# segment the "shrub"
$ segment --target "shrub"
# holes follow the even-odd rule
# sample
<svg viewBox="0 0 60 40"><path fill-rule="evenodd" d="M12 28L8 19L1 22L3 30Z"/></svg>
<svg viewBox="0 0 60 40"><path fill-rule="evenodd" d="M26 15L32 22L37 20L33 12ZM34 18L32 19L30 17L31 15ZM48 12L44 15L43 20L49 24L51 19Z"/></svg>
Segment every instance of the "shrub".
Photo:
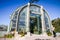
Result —
<svg viewBox="0 0 60 40"><path fill-rule="evenodd" d="M8 34L3 37L7 38L11 38L14 37L14 34Z"/></svg>
<svg viewBox="0 0 60 40"><path fill-rule="evenodd" d="M22 37L26 35L28 33L24 32L19 32L17 33L21 35L21 37Z"/></svg>
<svg viewBox="0 0 60 40"><path fill-rule="evenodd" d="M47 33L48 36L51 36L52 34L49 30Z"/></svg>

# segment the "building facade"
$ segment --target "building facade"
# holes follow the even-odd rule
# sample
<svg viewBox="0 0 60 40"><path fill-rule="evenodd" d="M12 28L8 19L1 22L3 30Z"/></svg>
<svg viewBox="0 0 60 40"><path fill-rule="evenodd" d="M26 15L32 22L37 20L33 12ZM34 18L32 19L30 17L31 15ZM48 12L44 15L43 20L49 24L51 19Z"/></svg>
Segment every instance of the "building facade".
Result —
<svg viewBox="0 0 60 40"><path fill-rule="evenodd" d="M11 18L10 23L9 31L13 31L16 30L18 32L24 32L28 34L29 33L36 34L40 34L38 35L46 33L48 31L52 32L52 28L51 30L52 27L51 22L49 16L47 12L43 7L44 6L35 5L37 4L32 4L28 3L28 4L18 8L12 15L11 13L10 20Z"/></svg>

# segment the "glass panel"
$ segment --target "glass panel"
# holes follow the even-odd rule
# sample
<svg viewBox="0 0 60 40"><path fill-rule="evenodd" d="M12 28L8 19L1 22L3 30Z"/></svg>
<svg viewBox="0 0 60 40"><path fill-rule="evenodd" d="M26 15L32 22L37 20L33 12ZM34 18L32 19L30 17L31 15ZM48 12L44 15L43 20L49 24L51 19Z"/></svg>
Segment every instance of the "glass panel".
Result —
<svg viewBox="0 0 60 40"><path fill-rule="evenodd" d="M30 9L31 12L36 12L40 13L40 8L36 6L31 6Z"/></svg>
<svg viewBox="0 0 60 40"><path fill-rule="evenodd" d="M49 30L50 32L49 27L49 23L50 25L49 20L47 13L45 11L44 16L45 22L46 28L45 26L47 32Z"/></svg>
<svg viewBox="0 0 60 40"><path fill-rule="evenodd" d="M11 19L12 23L16 23L16 20L12 20Z"/></svg>
<svg viewBox="0 0 60 40"><path fill-rule="evenodd" d="M25 21L20 21L19 24L21 26L25 26Z"/></svg>
<svg viewBox="0 0 60 40"><path fill-rule="evenodd" d="M24 8L21 12L19 16L18 26L17 30L20 35L21 33L23 33L21 34L26 33L26 20L27 8Z"/></svg>
<svg viewBox="0 0 60 40"><path fill-rule="evenodd" d="M15 28L12 28L11 31L15 31Z"/></svg>
<svg viewBox="0 0 60 40"><path fill-rule="evenodd" d="M16 24L13 23L12 26L15 27L16 27Z"/></svg>
<svg viewBox="0 0 60 40"><path fill-rule="evenodd" d="M40 34L42 31L41 20L41 16L37 14L31 13L30 16L30 32L34 34Z"/></svg>

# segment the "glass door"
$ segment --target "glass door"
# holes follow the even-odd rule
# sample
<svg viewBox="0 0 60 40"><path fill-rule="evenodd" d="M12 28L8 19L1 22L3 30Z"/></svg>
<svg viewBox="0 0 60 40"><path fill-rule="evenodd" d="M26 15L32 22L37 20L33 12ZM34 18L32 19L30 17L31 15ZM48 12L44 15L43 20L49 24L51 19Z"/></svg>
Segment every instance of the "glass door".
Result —
<svg viewBox="0 0 60 40"><path fill-rule="evenodd" d="M41 21L41 16L38 14L30 13L30 33L37 34L43 33L42 32L42 27L41 24L42 26Z"/></svg>

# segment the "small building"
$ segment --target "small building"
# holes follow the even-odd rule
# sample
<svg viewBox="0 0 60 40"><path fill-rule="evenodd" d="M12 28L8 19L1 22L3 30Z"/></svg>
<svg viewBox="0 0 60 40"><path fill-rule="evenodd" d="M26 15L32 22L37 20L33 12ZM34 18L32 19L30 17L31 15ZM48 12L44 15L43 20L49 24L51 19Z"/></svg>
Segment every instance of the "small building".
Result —
<svg viewBox="0 0 60 40"><path fill-rule="evenodd" d="M6 25L0 25L0 37L4 36L8 31L8 26Z"/></svg>
<svg viewBox="0 0 60 40"><path fill-rule="evenodd" d="M18 32L24 32L30 35L29 33L33 34L42 35L40 34L45 34L49 31L52 32L52 28L51 30L52 26L50 19L50 18L47 12L43 7L43 6L35 4L31 4L29 3L25 5L18 8L15 12L11 14L10 18L11 20L10 21L10 25L9 30L10 32L16 30Z"/></svg>

